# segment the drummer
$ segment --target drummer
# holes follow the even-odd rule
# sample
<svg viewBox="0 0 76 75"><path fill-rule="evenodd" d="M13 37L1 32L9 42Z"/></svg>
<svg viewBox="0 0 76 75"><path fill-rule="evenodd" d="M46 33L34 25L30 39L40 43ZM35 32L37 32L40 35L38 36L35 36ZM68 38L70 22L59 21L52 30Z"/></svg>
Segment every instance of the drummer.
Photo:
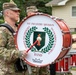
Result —
<svg viewBox="0 0 76 75"><path fill-rule="evenodd" d="M38 12L38 8L37 10L36 6L30 6L26 8L27 17L28 16L32 15Z"/></svg>
<svg viewBox="0 0 76 75"><path fill-rule="evenodd" d="M17 69L19 68L17 66L16 68L15 62L16 62L18 58L24 59L26 57L27 53L26 51L20 51L15 48L14 39L12 33L12 31L11 33L7 27L0 27L0 75L25 75L25 70L23 71L18 70L22 68ZM3 25L7 25L5 26L9 25L7 26L10 27L12 30L17 31L17 29L16 25L15 25L18 20L19 20L20 10L15 3L11 0L12 1L3 3L3 13L4 21Z"/></svg>
<svg viewBox="0 0 76 75"><path fill-rule="evenodd" d="M48 66L43 67L39 68L40 67L34 67L30 66L31 68L32 74L30 75L49 75ZM36 6L30 6L26 8L27 14L27 16L30 16L36 13L38 13L38 10Z"/></svg>

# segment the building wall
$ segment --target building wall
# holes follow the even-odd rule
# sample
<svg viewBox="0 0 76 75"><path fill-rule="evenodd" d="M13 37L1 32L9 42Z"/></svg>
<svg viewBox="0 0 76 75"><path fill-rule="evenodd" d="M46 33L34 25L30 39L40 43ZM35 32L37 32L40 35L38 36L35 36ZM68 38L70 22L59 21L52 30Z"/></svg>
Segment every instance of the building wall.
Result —
<svg viewBox="0 0 76 75"><path fill-rule="evenodd" d="M68 2L63 6L55 6L57 7L53 6L52 9L52 15L58 17L62 19L64 19L64 20L70 29L71 28L76 28L76 17L72 17L72 6L76 6L76 0L71 0Z"/></svg>

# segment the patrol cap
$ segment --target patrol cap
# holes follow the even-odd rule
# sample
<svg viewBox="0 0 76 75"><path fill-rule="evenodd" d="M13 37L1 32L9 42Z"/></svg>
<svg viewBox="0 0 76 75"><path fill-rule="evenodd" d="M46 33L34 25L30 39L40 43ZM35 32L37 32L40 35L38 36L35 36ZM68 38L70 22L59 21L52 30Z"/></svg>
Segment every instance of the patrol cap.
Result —
<svg viewBox="0 0 76 75"><path fill-rule="evenodd" d="M15 3L11 2L5 2L7 3L3 3L3 10L9 9L13 10L17 10L20 11L20 10Z"/></svg>
<svg viewBox="0 0 76 75"><path fill-rule="evenodd" d="M36 6L31 6L27 7L26 11L27 9L27 12L38 12L38 8L37 10Z"/></svg>

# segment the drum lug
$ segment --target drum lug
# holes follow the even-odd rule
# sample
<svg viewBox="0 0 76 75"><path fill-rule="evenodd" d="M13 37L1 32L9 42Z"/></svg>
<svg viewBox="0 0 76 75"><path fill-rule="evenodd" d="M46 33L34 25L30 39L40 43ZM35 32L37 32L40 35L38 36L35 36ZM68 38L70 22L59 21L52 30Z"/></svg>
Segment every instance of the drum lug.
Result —
<svg viewBox="0 0 76 75"><path fill-rule="evenodd" d="M36 15L42 15L44 13L38 13L40 12L36 13Z"/></svg>
<svg viewBox="0 0 76 75"><path fill-rule="evenodd" d="M57 20L61 21L64 20L55 16L50 16L53 20Z"/></svg>
<svg viewBox="0 0 76 75"><path fill-rule="evenodd" d="M13 33L14 37L16 34L17 33Z"/></svg>
<svg viewBox="0 0 76 75"><path fill-rule="evenodd" d="M58 18L55 19L61 21L64 19Z"/></svg>
<svg viewBox="0 0 76 75"><path fill-rule="evenodd" d="M62 48L62 50L67 50L71 48L72 47L68 47L66 48Z"/></svg>
<svg viewBox="0 0 76 75"><path fill-rule="evenodd" d="M65 34L69 34L71 32L69 31L63 31L62 29L62 33Z"/></svg>

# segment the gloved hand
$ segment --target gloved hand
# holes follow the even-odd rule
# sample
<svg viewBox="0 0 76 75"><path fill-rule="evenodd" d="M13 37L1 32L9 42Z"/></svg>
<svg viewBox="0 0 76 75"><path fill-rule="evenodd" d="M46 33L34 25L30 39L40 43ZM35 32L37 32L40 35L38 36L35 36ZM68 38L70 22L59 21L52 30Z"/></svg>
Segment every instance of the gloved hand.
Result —
<svg viewBox="0 0 76 75"><path fill-rule="evenodd" d="M24 51L20 51L19 53L19 57L24 60L28 54L28 53L25 49Z"/></svg>

